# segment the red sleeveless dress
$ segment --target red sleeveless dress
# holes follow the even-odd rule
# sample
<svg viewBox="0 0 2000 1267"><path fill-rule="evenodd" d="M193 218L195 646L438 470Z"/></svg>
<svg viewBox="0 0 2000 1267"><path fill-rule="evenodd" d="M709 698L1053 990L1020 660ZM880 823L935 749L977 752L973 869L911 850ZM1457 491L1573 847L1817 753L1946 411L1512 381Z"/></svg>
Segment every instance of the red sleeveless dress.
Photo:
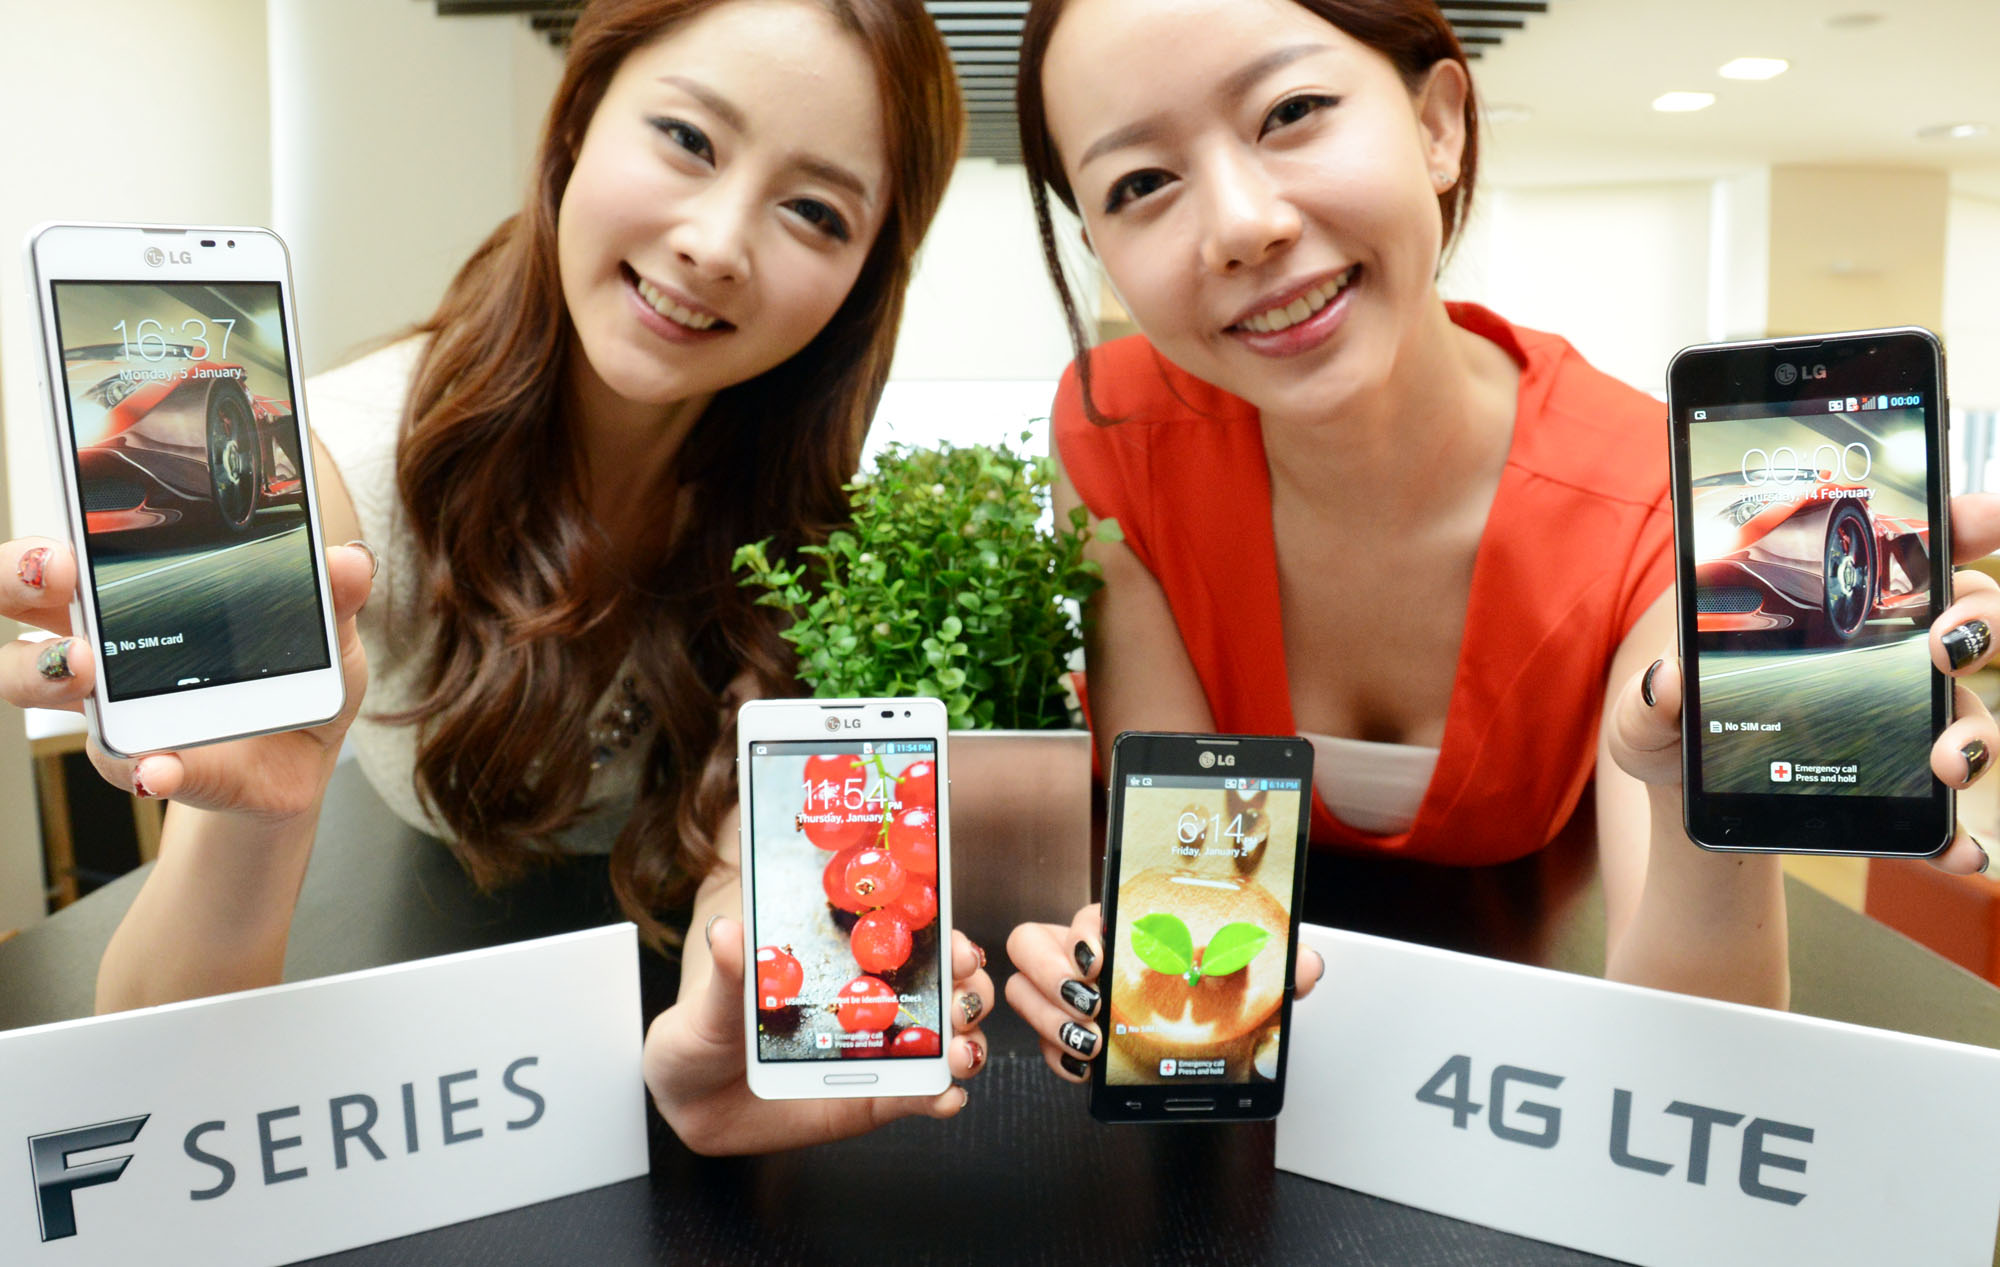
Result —
<svg viewBox="0 0 2000 1267"><path fill-rule="evenodd" d="M1313 842L1472 866L1507 861L1541 849L1567 822L1592 774L1607 673L1625 634L1674 579L1664 405L1590 367L1563 338L1517 327L1477 305L1451 304L1452 320L1507 350L1521 369L1511 447L1475 562L1463 641L1435 772L1410 831L1386 836L1363 833L1335 819L1315 794L1312 811ZM1085 416L1074 366L1062 378L1052 421L1066 473L1093 514L1118 519L1129 547L1160 582L1221 733L1296 734L1283 643L1268 469L1258 414L1252 406L1171 366L1136 335L1092 350L1093 395L1102 415L1123 421L1100 427Z"/></svg>

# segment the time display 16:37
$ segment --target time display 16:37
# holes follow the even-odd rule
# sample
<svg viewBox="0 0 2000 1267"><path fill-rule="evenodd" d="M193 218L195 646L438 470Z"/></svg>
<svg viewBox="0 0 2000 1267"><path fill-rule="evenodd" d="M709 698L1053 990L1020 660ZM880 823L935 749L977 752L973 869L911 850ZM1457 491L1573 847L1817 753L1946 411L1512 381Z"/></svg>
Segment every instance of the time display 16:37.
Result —
<svg viewBox="0 0 2000 1267"><path fill-rule="evenodd" d="M188 342L170 343L166 338L167 326L155 318L139 320L128 332L128 322L123 319L110 328L120 334L121 358L130 359L135 353L140 360L156 362L181 355L193 360L206 360L213 356L226 359L228 343L237 319L215 318L215 324L223 327L219 348L212 349L209 337L209 323L199 318L189 318L181 322L178 328L180 335Z"/></svg>

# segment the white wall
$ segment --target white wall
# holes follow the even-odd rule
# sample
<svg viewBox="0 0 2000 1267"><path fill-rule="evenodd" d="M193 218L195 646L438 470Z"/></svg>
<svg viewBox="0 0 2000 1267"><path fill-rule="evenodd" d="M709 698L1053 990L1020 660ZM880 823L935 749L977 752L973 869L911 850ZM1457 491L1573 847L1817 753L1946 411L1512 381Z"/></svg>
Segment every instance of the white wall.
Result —
<svg viewBox="0 0 2000 1267"><path fill-rule="evenodd" d="M433 5L407 0L269 0L273 224L292 248L302 340L308 375L339 363L367 344L429 314L466 255L521 202L534 135L561 67L558 54L514 16L438 18Z"/></svg>
<svg viewBox="0 0 2000 1267"><path fill-rule="evenodd" d="M1960 409L2000 410L2000 200L1960 195L1950 200L1946 252L1944 336L1949 358L1950 393Z"/></svg>
<svg viewBox="0 0 2000 1267"><path fill-rule="evenodd" d="M947 380L1055 379L1071 358L1058 301L1045 273L1023 168L983 159L961 160L921 253L906 302L904 321L891 374L893 380ZM1072 221L1057 232L1059 240L1077 241ZM1096 291L1078 294L1088 311Z"/></svg>
<svg viewBox="0 0 2000 1267"><path fill-rule="evenodd" d="M1617 186L1491 190L1478 222L1478 257L1462 275L1483 282L1482 291L1460 295L1487 304L1515 323L1564 335L1596 367L1642 390L1662 395L1666 363L1679 348L1705 340L1709 327L1711 193L1709 181Z"/></svg>
<svg viewBox="0 0 2000 1267"><path fill-rule="evenodd" d="M62 534L60 500L50 481L30 303L16 250L33 224L49 219L79 219L263 224L271 212L264 0L179 0L168 22L156 0L95 0L88 4L8 4L0 45L0 253L0 358L5 367L0 416L8 457L13 533Z"/></svg>

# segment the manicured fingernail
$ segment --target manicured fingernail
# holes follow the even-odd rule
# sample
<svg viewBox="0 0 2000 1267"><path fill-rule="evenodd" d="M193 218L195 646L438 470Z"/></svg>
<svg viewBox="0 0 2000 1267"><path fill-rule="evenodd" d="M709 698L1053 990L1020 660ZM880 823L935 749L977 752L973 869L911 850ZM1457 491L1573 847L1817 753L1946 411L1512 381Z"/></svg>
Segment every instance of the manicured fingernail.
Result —
<svg viewBox="0 0 2000 1267"><path fill-rule="evenodd" d="M17 571L21 580L25 585L38 590L44 587L45 579L45 571L50 552L49 547L36 547L24 553L17 565Z"/></svg>
<svg viewBox="0 0 2000 1267"><path fill-rule="evenodd" d="M973 949L975 950L978 960L978 966L982 969L986 967L987 961L986 952L977 943L973 943Z"/></svg>
<svg viewBox="0 0 2000 1267"><path fill-rule="evenodd" d="M710 950L713 951L712 932L713 924L718 920L723 917L721 913L716 913L711 915L704 925L704 939Z"/></svg>
<svg viewBox="0 0 2000 1267"><path fill-rule="evenodd" d="M960 1097L960 1108L963 1109L969 1102L969 1089L962 1085L957 1086Z"/></svg>
<svg viewBox="0 0 2000 1267"><path fill-rule="evenodd" d="M1989 649L1992 640L1990 626L1982 619L1972 619L1943 634L1941 641L1953 670L1959 670L1975 661Z"/></svg>
<svg viewBox="0 0 2000 1267"><path fill-rule="evenodd" d="M143 763L138 763L133 766L131 773L132 790L135 795L143 799L150 799L155 798L157 794L148 787L143 775Z"/></svg>
<svg viewBox="0 0 2000 1267"><path fill-rule="evenodd" d="M370 571L371 579L378 575L380 563L379 557L373 549L364 540L356 539L343 543L348 547L358 549L367 554L370 562Z"/></svg>
<svg viewBox="0 0 2000 1267"><path fill-rule="evenodd" d="M69 660L73 647L73 640L65 638L51 641L44 646L37 658L36 665L38 673L46 680L59 681L71 678L73 671Z"/></svg>
<svg viewBox="0 0 2000 1267"><path fill-rule="evenodd" d="M983 1009L983 1001L980 995L975 992L967 992L959 997L959 1005L964 1017L965 1024L969 1027L976 1023Z"/></svg>
<svg viewBox="0 0 2000 1267"><path fill-rule="evenodd" d="M968 1073L977 1071L983 1065L986 1055L983 1046L977 1042L968 1042L967 1063Z"/></svg>
<svg viewBox="0 0 2000 1267"><path fill-rule="evenodd" d="M1664 662L1663 658L1655 660L1645 673L1642 679L1641 688L1642 697L1648 708L1656 706L1656 700L1653 689L1654 678L1663 666Z"/></svg>
<svg viewBox="0 0 2000 1267"><path fill-rule="evenodd" d="M1060 1042L1080 1055L1087 1057L1093 1054L1099 1041L1098 1035L1090 1029L1072 1022L1065 1021L1059 1031Z"/></svg>
<svg viewBox="0 0 2000 1267"><path fill-rule="evenodd" d="M1088 1063L1066 1053L1059 1056L1059 1062L1064 1071L1079 1079L1088 1078Z"/></svg>
<svg viewBox="0 0 2000 1267"><path fill-rule="evenodd" d="M1968 784L1978 777L1991 761L1991 754L1987 744L1983 740L1975 738L1960 749L1967 765L1965 780Z"/></svg>
<svg viewBox="0 0 2000 1267"><path fill-rule="evenodd" d="M1060 992L1063 999L1073 1010L1087 1018L1095 1014L1099 1001L1099 992L1082 981L1072 979L1064 981L1060 987Z"/></svg>
<svg viewBox="0 0 2000 1267"><path fill-rule="evenodd" d="M1074 950L1074 958L1081 972L1088 974L1097 957L1097 955L1088 942L1080 939L1076 944Z"/></svg>
<svg viewBox="0 0 2000 1267"><path fill-rule="evenodd" d="M1976 874L1986 875L1991 873L1992 857L1982 844L1968 834L1967 838L1980 853L1982 860L1981 865L1976 869Z"/></svg>

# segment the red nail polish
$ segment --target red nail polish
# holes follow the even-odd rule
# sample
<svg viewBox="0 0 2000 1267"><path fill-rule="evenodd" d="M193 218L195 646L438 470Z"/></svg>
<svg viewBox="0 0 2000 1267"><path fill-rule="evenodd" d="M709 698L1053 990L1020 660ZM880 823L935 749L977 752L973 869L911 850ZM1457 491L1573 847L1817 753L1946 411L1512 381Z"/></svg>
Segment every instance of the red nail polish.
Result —
<svg viewBox="0 0 2000 1267"><path fill-rule="evenodd" d="M140 767L135 766L132 771L132 783L134 794L143 799L151 799L157 795L147 787Z"/></svg>
<svg viewBox="0 0 2000 1267"><path fill-rule="evenodd" d="M17 565L17 572L22 582L32 588L39 590L44 587L46 566L50 553L49 547L37 547L24 553Z"/></svg>
<svg viewBox="0 0 2000 1267"><path fill-rule="evenodd" d="M985 1058L985 1051L979 1043L970 1043L969 1047L968 1066L969 1070L976 1070L981 1067Z"/></svg>

